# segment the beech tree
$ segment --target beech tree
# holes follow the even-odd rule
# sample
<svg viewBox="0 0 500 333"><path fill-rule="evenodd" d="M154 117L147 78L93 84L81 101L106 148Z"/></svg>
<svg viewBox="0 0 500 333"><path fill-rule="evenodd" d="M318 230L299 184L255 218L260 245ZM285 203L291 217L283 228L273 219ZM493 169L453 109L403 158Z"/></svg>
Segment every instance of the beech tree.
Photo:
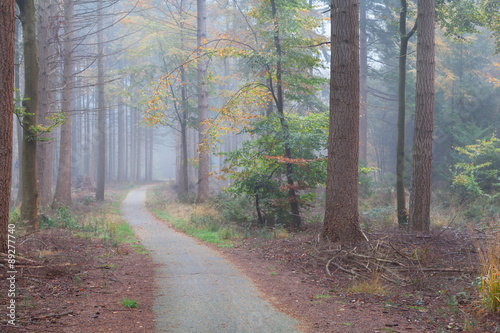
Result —
<svg viewBox="0 0 500 333"><path fill-rule="evenodd" d="M435 0L419 0L417 22L419 31L417 37L417 71L415 117L412 163L412 182L410 194L409 231L429 232L430 224L431 185L432 171L432 152L434 117L434 102L435 90L434 86L435 68Z"/></svg>
<svg viewBox="0 0 500 333"><path fill-rule="evenodd" d="M13 121L14 101L13 97L14 79L15 28L15 0L7 0L0 3L0 253L7 253L8 244L7 240L8 234L9 210L11 187L12 165L12 157Z"/></svg>
<svg viewBox="0 0 500 333"><path fill-rule="evenodd" d="M361 241L365 238L359 226L358 203L358 168L359 146L359 6L358 0L333 0L331 11L331 72L330 95L330 131L328 145L328 154L326 188L326 207L322 236L333 242L352 243Z"/></svg>

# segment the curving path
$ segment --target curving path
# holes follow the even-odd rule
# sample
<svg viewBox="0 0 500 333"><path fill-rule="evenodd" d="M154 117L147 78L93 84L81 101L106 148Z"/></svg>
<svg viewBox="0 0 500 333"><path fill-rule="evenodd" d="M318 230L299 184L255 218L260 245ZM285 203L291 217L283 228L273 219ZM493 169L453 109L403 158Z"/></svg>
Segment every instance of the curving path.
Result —
<svg viewBox="0 0 500 333"><path fill-rule="evenodd" d="M232 332L238 333L283 332L289 333L299 332L296 320L279 312L263 299L250 280L245 276L232 264L216 252L193 239L168 227L148 212L145 206L146 192L149 186L144 186L130 192L122 204L121 210L124 217L134 230L146 249L150 251L153 259L159 266L156 272L156 292L154 304L157 332L207 333Z"/></svg>

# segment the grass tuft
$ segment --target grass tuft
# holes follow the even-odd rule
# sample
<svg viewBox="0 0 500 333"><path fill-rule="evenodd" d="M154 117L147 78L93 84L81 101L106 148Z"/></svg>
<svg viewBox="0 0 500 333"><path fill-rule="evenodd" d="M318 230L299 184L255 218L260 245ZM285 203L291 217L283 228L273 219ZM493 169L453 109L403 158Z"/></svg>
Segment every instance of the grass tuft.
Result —
<svg viewBox="0 0 500 333"><path fill-rule="evenodd" d="M483 247L479 246L480 267L480 281L479 288L482 306L492 313L496 313L500 312L500 259L499 255L500 251L500 228L497 227L496 232L489 233L497 236L487 241Z"/></svg>
<svg viewBox="0 0 500 333"><path fill-rule="evenodd" d="M136 300L124 298L121 303L121 305L125 307L130 309L134 308L138 308L138 305Z"/></svg>

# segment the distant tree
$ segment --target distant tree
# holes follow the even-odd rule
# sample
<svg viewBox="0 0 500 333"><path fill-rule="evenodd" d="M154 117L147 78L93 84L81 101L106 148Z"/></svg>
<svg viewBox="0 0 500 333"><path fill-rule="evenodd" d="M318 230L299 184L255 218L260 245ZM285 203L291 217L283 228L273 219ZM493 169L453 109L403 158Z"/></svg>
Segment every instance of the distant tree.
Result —
<svg viewBox="0 0 500 333"><path fill-rule="evenodd" d="M435 0L419 0L418 5L418 11L417 22L419 31L417 37L417 69L416 96L412 163L412 182L410 196L409 231L430 232L430 214L432 163L432 152L434 117L434 105L435 87L434 83L435 71Z"/></svg>
<svg viewBox="0 0 500 333"><path fill-rule="evenodd" d="M36 10L34 0L15 0L19 8L21 21L23 30L23 42L25 73L25 84L23 106L24 110L23 115L23 125L22 172L22 192L21 220L26 226L28 231L32 231L37 229L38 202L38 188L36 156L37 146L36 135L34 131L36 127L36 123L38 99L38 81L39 71L36 32Z"/></svg>
<svg viewBox="0 0 500 333"><path fill-rule="evenodd" d="M60 204L67 205L71 205L72 201L71 196L71 183L72 129L71 114L73 106L73 42L74 20L74 4L73 0L65 0L64 5L65 30L63 45L63 70L62 107L62 111L67 115L65 123L61 126L60 137L60 148L58 174L53 203L53 208Z"/></svg>
<svg viewBox="0 0 500 333"><path fill-rule="evenodd" d="M200 58L197 63L198 83L198 96L199 150L198 187L198 193L197 202L200 203L206 201L209 196L209 174L210 170L209 159L209 151L205 147L204 143L206 142L206 126L205 122L208 118L208 100L207 77L207 59ZM197 0L197 45L200 50L206 41L207 35L207 15L206 0Z"/></svg>
<svg viewBox="0 0 500 333"><path fill-rule="evenodd" d="M0 5L0 109L0 253L7 253L8 244L7 240L9 215L9 208L11 193L12 157L13 121L14 101L13 97L14 79L15 28L15 0L5 0Z"/></svg>
<svg viewBox="0 0 500 333"><path fill-rule="evenodd" d="M98 157L96 193L96 201L104 201L105 191L106 159L106 111L105 102L104 79L104 57L103 24L103 0L98 0L97 37L97 109L98 115L97 122L97 143Z"/></svg>
<svg viewBox="0 0 500 333"><path fill-rule="evenodd" d="M322 236L333 242L355 243L363 240L364 236L360 228L358 210L358 167L359 145L359 6L358 0L333 0L331 12L331 59L330 114L330 130L328 146L328 156L326 190L326 208Z"/></svg>

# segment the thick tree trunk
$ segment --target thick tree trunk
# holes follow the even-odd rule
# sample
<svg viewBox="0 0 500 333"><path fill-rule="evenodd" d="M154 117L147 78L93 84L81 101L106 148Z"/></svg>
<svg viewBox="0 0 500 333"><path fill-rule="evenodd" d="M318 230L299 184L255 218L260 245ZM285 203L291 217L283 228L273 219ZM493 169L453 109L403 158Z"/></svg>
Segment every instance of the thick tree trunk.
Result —
<svg viewBox="0 0 500 333"><path fill-rule="evenodd" d="M14 102L13 98L14 78L15 35L15 4L14 0L3 1L0 5L0 79L0 119L0 253L8 253L8 233L9 211L11 192L12 164L13 146L13 110Z"/></svg>
<svg viewBox="0 0 500 333"><path fill-rule="evenodd" d="M67 0L64 4L64 12L66 24L65 29L63 61L64 65L63 73L62 110L66 116L66 121L62 124L60 132L60 147L58 173L56 186L53 203L53 209L59 205L64 205L68 206L72 204L71 193L71 173L72 139L72 126L73 86L73 56L74 4L73 0Z"/></svg>
<svg viewBox="0 0 500 333"><path fill-rule="evenodd" d="M36 153L37 149L36 136L30 130L30 128L36 126L37 109L38 101L38 78L39 74L38 57L36 35L36 12L34 0L16 0L20 11L20 17L23 29L23 41L25 72L25 88L23 104L25 111L23 119L22 173L22 192L21 221L26 227L27 231L33 231L37 229L38 199L38 187L37 174Z"/></svg>
<svg viewBox="0 0 500 333"><path fill-rule="evenodd" d="M280 35L279 25L275 23L274 28L274 41L278 59L277 61L276 74L276 107L283 133L283 139L285 142L285 147L284 156L289 159L293 158L289 142L290 134L288 125L284 113L284 103L282 79L282 74L283 72L281 59L282 55ZM297 199L297 195L295 190L293 165L290 163L286 163L286 175L288 187L288 200L290 205L292 220L292 228L296 230L300 229L301 225L301 220L299 207ZM277 22L277 11L275 1L271 0L272 15L275 22Z"/></svg>
<svg viewBox="0 0 500 333"><path fill-rule="evenodd" d="M397 177L396 182L397 212L398 224L400 228L407 227L407 217L406 200L404 180L405 180L405 129L406 123L405 119L406 99L406 64L408 44L409 40L416 30L416 24L408 34L406 30L407 3L406 0L401 0L400 20L399 24L400 40L399 65L398 92L398 120L397 125L398 129L396 154L397 158L396 165L396 171Z"/></svg>
<svg viewBox="0 0 500 333"><path fill-rule="evenodd" d="M359 40L358 20L359 10L357 0L332 0L331 32L332 40L330 102L330 130L328 148L328 156L326 190L326 207L324 223L323 236L332 242L355 243L365 239L359 225L358 204L358 172L359 138Z"/></svg>
<svg viewBox="0 0 500 333"><path fill-rule="evenodd" d="M431 197L432 155L435 87L434 88L435 68L435 0L419 0L417 22L419 31L417 37L417 66L416 89L415 127L413 142L412 171L412 184L410 194L410 203L409 226L410 231L430 232L430 207Z"/></svg>
<svg viewBox="0 0 500 333"><path fill-rule="evenodd" d="M37 122L46 127L48 123L47 119L55 102L54 89L54 79L51 73L54 66L53 61L50 61L54 49L51 41L52 37L50 24L53 10L53 5L52 0L40 0L38 3L38 49L39 53L38 58L40 68L39 79L39 92ZM47 209L52 200L52 185L53 139L53 134L51 132L43 135L44 141L37 141L37 157L38 177L39 205L42 210Z"/></svg>
<svg viewBox="0 0 500 333"><path fill-rule="evenodd" d="M367 156L368 120L367 116L368 104L367 105L368 97L368 87L367 83L368 71L367 32L367 0L361 0L360 3L360 117L359 121L360 135L359 139L360 145L360 161L367 163Z"/></svg>
<svg viewBox="0 0 500 333"><path fill-rule="evenodd" d="M210 170L208 149L205 144L206 144L207 137L205 132L207 127L203 122L208 119L208 100L207 77L207 61L204 59L199 59L197 66L198 90L198 110L199 132L199 146L198 190L197 202L200 203L205 202L209 196L209 174ZM206 21L207 17L206 8L206 0L199 0L197 3L197 45L199 49L205 41L207 35L206 28Z"/></svg>
<svg viewBox="0 0 500 333"><path fill-rule="evenodd" d="M104 59L103 28L103 21L102 0L99 0L98 7L98 54L97 66L98 84L98 99L97 103L98 119L98 158L97 175L96 198L97 201L104 201L105 193L106 160L106 110L105 103L104 80Z"/></svg>

